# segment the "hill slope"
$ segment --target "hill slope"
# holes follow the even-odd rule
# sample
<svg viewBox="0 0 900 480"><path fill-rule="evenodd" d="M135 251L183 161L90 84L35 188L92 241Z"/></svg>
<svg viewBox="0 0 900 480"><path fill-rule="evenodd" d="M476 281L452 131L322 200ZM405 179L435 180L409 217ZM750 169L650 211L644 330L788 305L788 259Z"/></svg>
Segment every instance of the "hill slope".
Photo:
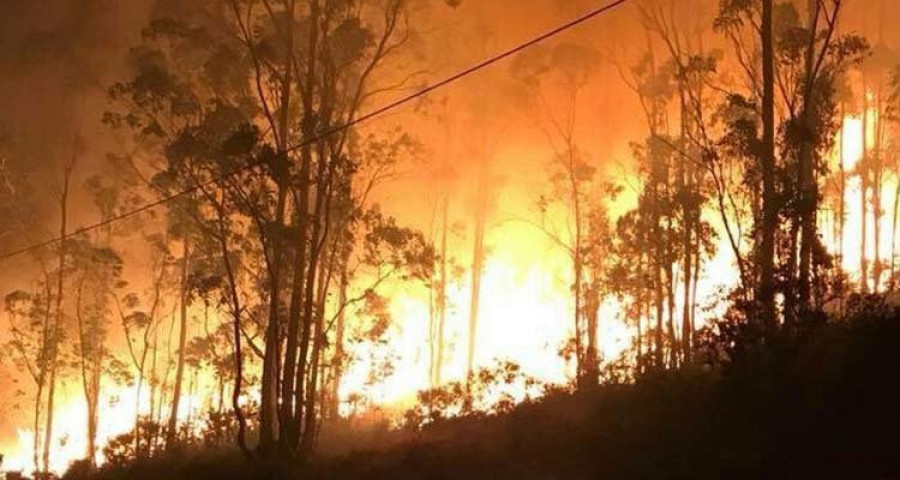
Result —
<svg viewBox="0 0 900 480"><path fill-rule="evenodd" d="M385 432L354 451L319 459L304 471L249 464L234 454L206 452L174 455L98 472L93 478L111 480L226 478L230 479L307 478L340 480L373 479L610 479L839 478L884 479L900 477L900 318L895 313L822 328L802 342L750 365L720 369L705 368L644 379L637 385L603 387L594 392L575 395L554 395L501 416L460 418L431 425L419 432Z"/></svg>

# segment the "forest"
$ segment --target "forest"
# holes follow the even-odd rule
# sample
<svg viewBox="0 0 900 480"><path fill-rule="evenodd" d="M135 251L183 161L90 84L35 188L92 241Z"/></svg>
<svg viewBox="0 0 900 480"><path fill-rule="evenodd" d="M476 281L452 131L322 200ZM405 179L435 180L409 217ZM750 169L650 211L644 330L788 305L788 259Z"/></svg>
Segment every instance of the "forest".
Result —
<svg viewBox="0 0 900 480"><path fill-rule="evenodd" d="M78 480L235 478L415 479L472 478L897 478L900 415L900 83L900 6L889 0L194 0L4 0L0 5L0 471L8 480L57 478Z"/></svg>

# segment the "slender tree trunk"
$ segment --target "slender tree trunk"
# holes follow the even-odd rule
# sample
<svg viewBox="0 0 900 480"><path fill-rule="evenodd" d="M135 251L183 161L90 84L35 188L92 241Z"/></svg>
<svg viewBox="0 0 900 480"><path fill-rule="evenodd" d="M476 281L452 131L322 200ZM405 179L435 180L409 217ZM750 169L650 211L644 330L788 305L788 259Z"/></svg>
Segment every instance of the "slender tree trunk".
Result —
<svg viewBox="0 0 900 480"><path fill-rule="evenodd" d="M756 295L756 299L767 335L773 335L777 328L777 321L775 303L775 239L779 221L778 216L778 194L776 190L775 123L775 71L773 25L773 0L762 0L762 13L761 32L763 75L762 119L763 127L763 150L760 160L762 179L762 225L758 228L757 259L760 275Z"/></svg>
<svg viewBox="0 0 900 480"><path fill-rule="evenodd" d="M313 330L310 341L311 345L310 355L309 376L305 400L306 404L304 408L303 433L300 448L301 454L305 456L312 450L317 433L317 411L316 406L319 364L323 342L323 313L318 311L313 312L308 306L307 316L313 319ZM307 302L311 307L314 303L309 294L313 291L312 284L315 284L315 258L312 258L310 274L307 278Z"/></svg>
<svg viewBox="0 0 900 480"><path fill-rule="evenodd" d="M284 356L284 369L281 377L280 408L280 448L283 454L291 455L295 447L299 426L293 412L295 407L297 355L300 325L300 316L299 293L301 289L306 240L307 210L306 206L301 206L302 211L298 208L295 214L301 226L297 240L292 283L292 291L289 309L287 335ZM285 43L285 51L290 52L284 63L285 72L281 87L281 106L279 122L280 137L279 154L284 157L285 164L288 164L288 149L291 129L290 120L290 107L292 96L294 77L301 74L294 71L293 57L295 48L295 0L290 0L284 3L288 10L283 34ZM304 137L313 137L308 121L311 100L304 95L304 124L301 129ZM307 61L310 72L314 76L315 68L315 60L311 57ZM304 90L311 91L314 80L308 74L306 80L310 85ZM312 160L307 154L301 154L304 165ZM286 179L279 179L283 189L287 193ZM317 18L311 23L317 23Z"/></svg>
<svg viewBox="0 0 900 480"><path fill-rule="evenodd" d="M890 272L889 287L891 291L896 290L896 268L897 246L897 238L898 220L900 220L900 181L898 181L895 188L894 195L891 243L891 255Z"/></svg>
<svg viewBox="0 0 900 480"><path fill-rule="evenodd" d="M683 237L682 241L683 255L683 297L681 334L682 354L682 359L685 364L691 363L692 351L693 322L691 314L692 310L692 305L693 251L693 232L692 213L686 208L683 212L684 218L687 220L683 226Z"/></svg>
<svg viewBox="0 0 900 480"><path fill-rule="evenodd" d="M467 358L466 367L468 385L473 374L480 304L481 284L485 261L484 242L487 211L487 174L486 165L481 165L479 174L473 245L473 254L471 278L471 294L469 314Z"/></svg>
<svg viewBox="0 0 900 480"><path fill-rule="evenodd" d="M303 407L303 385L305 374L309 333L311 326L311 319L304 315L305 309L303 303L304 298L306 273L313 242L309 237L310 226L309 203L312 165L313 159L312 145L307 142L300 150L301 162L299 184L295 209L298 235L297 239L289 315L288 333L282 403L284 422L283 444L290 450L295 450L299 444ZM314 138L317 125L314 116L314 98L316 81L319 32L319 0L311 0L310 5L310 28L308 40L307 63L301 98L303 110L301 132L304 138Z"/></svg>
<svg viewBox="0 0 900 480"><path fill-rule="evenodd" d="M55 401L56 375L57 367L51 366L50 375L48 385L47 409L45 419L45 423L44 432L45 436L43 444L42 465L43 472L50 472L50 454L52 447L52 442Z"/></svg>
<svg viewBox="0 0 900 480"><path fill-rule="evenodd" d="M814 138L806 138L801 141L799 153L799 180L801 201L800 216L800 224L801 241L799 251L798 302L799 314L804 315L811 309L811 283L813 275L813 252L818 239L816 216L818 208L818 185L816 179L816 158ZM805 77L801 121L809 136L813 134L815 121L814 117L815 109L814 100L815 85L818 80L815 68L816 47L818 40L818 21L820 13L820 4L815 0L809 0L808 4L809 22L808 20L809 38L805 58Z"/></svg>
<svg viewBox="0 0 900 480"><path fill-rule="evenodd" d="M138 374L135 399L134 435L134 449L136 453L139 447L140 429L140 406L145 380L145 364L148 346L145 346L142 352L140 361L138 367Z"/></svg>
<svg viewBox="0 0 900 480"><path fill-rule="evenodd" d="M599 323L600 294L594 281L594 286L591 291L586 293L585 317L586 323L585 327L587 331L587 343L584 373L585 379L584 386L589 387L595 387L599 382L599 376L600 372L599 365L598 331ZM592 276L596 279L596 273Z"/></svg>
<svg viewBox="0 0 900 480"><path fill-rule="evenodd" d="M869 265L867 256L868 234L868 220L869 206L868 195L870 188L870 163L868 143L869 121L869 110L868 87L864 77L863 86L864 93L863 98L862 137L862 157L858 165L861 186L860 191L861 216L860 249L860 288L863 293L869 293Z"/></svg>
<svg viewBox="0 0 900 480"><path fill-rule="evenodd" d="M296 336L296 320L288 317L287 345L282 359L282 321L280 313L282 285L282 273L281 266L284 261L284 242L279 232L269 238L271 252L269 260L270 294L269 322L266 334L266 344L262 382L262 393L260 415L260 438L259 449L263 455L271 454L277 441L282 453L289 455L291 449L289 443L294 384L294 375L286 373L294 367L296 359L292 346ZM283 75L281 79L278 106L278 154L286 170L289 163L288 147L291 136L290 116L292 93L294 85L294 53L295 11L294 0L284 2L286 13L280 20L285 24L276 27L284 41ZM277 179L277 195L275 223L279 228L284 226L287 206L288 180L282 171ZM310 23L316 24L317 19Z"/></svg>
<svg viewBox="0 0 900 480"><path fill-rule="evenodd" d="M677 367L678 355L678 342L675 335L675 284L674 263L677 257L672 252L673 246L672 239L661 244L665 253L665 270L667 313L667 334L669 345L669 366L673 368ZM665 185L667 197L672 198L673 196L670 190L670 175L668 166L666 166ZM674 230L672 225L673 221L671 215L667 215L665 229L667 233L666 238L670 238L670 233Z"/></svg>
<svg viewBox="0 0 900 480"><path fill-rule="evenodd" d="M873 190L872 205L874 220L874 242L873 287L876 293L880 291L882 274L884 270L881 247L882 229L882 221L885 213L882 204L882 197L884 185L884 161L883 154L885 149L883 144L884 132L883 122L881 117L883 110L883 100L880 82L875 97L875 113L872 120L874 124L873 171L874 182L872 186Z"/></svg>
<svg viewBox="0 0 900 480"><path fill-rule="evenodd" d="M691 299L690 320L690 327L692 336L697 331L696 322L696 311L698 303L699 282L701 273L701 237L702 233L698 230L694 246L694 265L696 266L692 284L693 283ZM699 211L696 218L696 224L699 225Z"/></svg>
<svg viewBox="0 0 900 480"><path fill-rule="evenodd" d="M252 459L253 455L248 446L246 440L247 422L240 404L240 398L243 386L243 354L241 320L242 305L238 291L238 284L230 256L231 252L228 245L226 228L224 224L227 213L222 208L218 212L219 234L218 239L224 267L228 281L228 291L232 317L232 333L233 355L235 370L234 386L231 399L231 406L238 425L236 441L240 450L246 458Z"/></svg>
<svg viewBox="0 0 900 480"><path fill-rule="evenodd" d="M41 415L43 400L43 381L38 384L34 404L33 427L34 434L33 441L33 449L32 458L34 465L35 472L41 472L41 464L39 458L42 452L41 437Z"/></svg>
<svg viewBox="0 0 900 480"><path fill-rule="evenodd" d="M271 238L271 243L268 269L270 293L268 323L266 328L260 403L259 432L260 437L259 450L265 456L273 453L273 449L280 438L279 434L282 416L279 407L279 392L283 389L280 385L281 371L281 326L280 307L282 250L280 238ZM282 185L279 189L276 211L277 225L283 225L287 191Z"/></svg>
<svg viewBox="0 0 900 480"><path fill-rule="evenodd" d="M324 303L325 299L327 272L323 265L317 272L318 279L315 283L317 288L314 312L315 324L314 335L312 341L311 364L309 368L310 375L306 402L303 437L301 445L301 451L304 456L309 455L313 448L318 437L319 421L318 415L321 404L319 394L321 387L320 381L322 372L322 361L327 341L325 337L324 326ZM320 251L317 257L321 257L324 253ZM326 243L323 238L322 244Z"/></svg>
<svg viewBox="0 0 900 480"><path fill-rule="evenodd" d="M300 366L297 375L308 375L309 379L305 382L306 391L302 391L304 377L298 376L297 383L298 394L297 405L303 404L303 431L300 440L299 451L302 459L306 459L313 448L317 434L318 411L316 407L319 363L323 341L323 312L318 310L315 293L323 251L329 235L331 174L334 159L330 159L326 144L321 141L317 147L318 165L316 177L317 182L313 224L310 245L310 253L305 282L304 317L307 323L301 343ZM324 119L331 118L330 104L327 100L327 95L323 95L323 100L320 112ZM309 355L309 369L305 371L307 354Z"/></svg>
<svg viewBox="0 0 900 480"><path fill-rule="evenodd" d="M656 316L656 324L654 334L654 367L657 369L662 369L664 361L664 341L663 337L665 312L664 303L663 277L662 272L660 255L657 251L653 268L654 270L654 280Z"/></svg>
<svg viewBox="0 0 900 480"><path fill-rule="evenodd" d="M96 466L98 425L98 409L100 393L101 377L101 365L97 364L92 367L94 371L91 377L90 394L87 399L87 441L88 439L87 452L88 460L92 466Z"/></svg>
<svg viewBox="0 0 900 480"><path fill-rule="evenodd" d="M70 183L75 163L74 157L64 169L63 185L59 203L61 216L60 221L60 238L64 240L59 243L58 262L57 291L55 306L55 318L51 334L49 366L50 370L47 393L47 409L46 413L44 449L42 460L44 472L49 472L50 454L52 443L57 371L58 371L58 361L63 323L63 312L67 246L66 239L68 232L67 226L68 214L68 200Z"/></svg>
<svg viewBox="0 0 900 480"><path fill-rule="evenodd" d="M86 457L92 466L96 466L97 405L98 401L102 356L102 350L96 351L88 345L91 341L86 334L85 323L82 312L82 303L84 292L84 278L82 277L77 293L75 310L78 330L80 349L79 356L82 378L82 387L85 398L86 407L86 424L87 428L86 435L87 444L86 449Z"/></svg>
<svg viewBox="0 0 900 480"><path fill-rule="evenodd" d="M678 343L675 332L675 288L674 266L672 262L667 262L666 269L666 277L667 287L666 291L667 303L667 334L670 346L669 353L669 365L673 368L677 367L678 359Z"/></svg>
<svg viewBox="0 0 900 480"><path fill-rule="evenodd" d="M646 310L648 315L650 310L643 307L646 302L637 299L638 303L636 307L637 314L636 317L636 368L637 376L640 377L644 372L643 329L643 320Z"/></svg>
<svg viewBox="0 0 900 480"><path fill-rule="evenodd" d="M651 215L653 237L648 241L652 246L654 279L656 315L656 328L654 334L654 366L658 371L664 368L665 358L664 337L665 333L665 309L666 295L664 275L664 269L665 261L663 228L661 224L662 219L659 210L661 203L662 176L659 172L660 167L656 165L654 178L650 181L654 182Z"/></svg>
<svg viewBox="0 0 900 480"><path fill-rule="evenodd" d="M344 349L346 324L346 316L344 306L348 303L347 294L349 287L349 280L346 261L340 265L339 305L340 311L336 322L335 339L335 349L332 360L333 366L333 374L331 392L331 414L333 418L338 418L340 414L340 388L344 371L344 365L346 353Z"/></svg>
<svg viewBox="0 0 900 480"><path fill-rule="evenodd" d="M435 341L435 351L432 370L432 384L433 388L440 387L443 367L444 351L444 333L446 321L447 301L447 284L448 278L447 273L449 204L449 195L445 193L443 198L441 230L440 265L437 305L437 322L434 343Z"/></svg>
<svg viewBox="0 0 900 480"><path fill-rule="evenodd" d="M36 380L36 391L34 403L33 429L34 433L33 447L34 447L32 454L34 467L36 473L41 471L40 457L42 453L41 432L41 414L43 409L44 393L46 387L48 370L45 365L40 368ZM45 285L46 307L44 311L44 316L42 328L42 343L40 355L47 355L49 352L49 344L51 336L51 327L53 314L52 309L53 304L52 299L52 285L49 273L45 271Z"/></svg>
<svg viewBox="0 0 900 480"><path fill-rule="evenodd" d="M838 233L837 237L839 257L841 264L838 266L842 268L843 260L845 256L845 245L844 247L845 236L847 193L847 178L845 152L844 143L846 134L845 105L841 102L840 112L841 126L839 156L839 193L840 195L838 213ZM839 310L841 315L843 315L844 296L842 293L839 298Z"/></svg>
<svg viewBox="0 0 900 480"><path fill-rule="evenodd" d="M181 268L179 332L176 372L174 380L173 394L168 422L166 442L166 448L172 448L177 438L178 419L185 363L185 352L187 337L187 312L189 297L189 288L188 284L190 259L190 240L185 237Z"/></svg>

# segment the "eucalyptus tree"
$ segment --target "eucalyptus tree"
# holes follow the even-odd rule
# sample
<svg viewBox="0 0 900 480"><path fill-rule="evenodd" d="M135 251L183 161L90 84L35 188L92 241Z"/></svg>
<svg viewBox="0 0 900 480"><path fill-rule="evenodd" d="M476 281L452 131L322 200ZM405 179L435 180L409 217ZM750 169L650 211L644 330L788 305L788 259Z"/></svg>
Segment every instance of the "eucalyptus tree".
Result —
<svg viewBox="0 0 900 480"><path fill-rule="evenodd" d="M672 150L670 173L673 177L670 187L673 205L677 211L671 221L676 231L680 261L682 298L681 335L676 352L684 362L691 362L697 303L698 285L704 260L713 254L714 230L702 214L711 204L711 199L718 197L721 205L725 205L720 173L705 164L702 153L708 143L704 137L709 111L713 106L709 86L717 65L717 52L705 50L700 28L695 34L693 29L702 19L691 21L688 15L676 16L672 1L659 0L640 7L642 25L657 39L665 53L661 66L655 66L646 60L653 58L652 46L642 68L632 69L631 78L625 81L639 96L645 112L662 107L667 112L675 110L671 117L678 121L668 121L664 132L660 132L658 127L651 127L651 134ZM735 251L737 264L741 264L738 242L731 230L732 223L724 209L720 213L723 224ZM645 113L652 126L653 115ZM649 101L655 95L657 102Z"/></svg>
<svg viewBox="0 0 900 480"><path fill-rule="evenodd" d="M804 16L794 3L767 1L759 3L731 0L721 3L713 27L733 45L728 63L715 62L714 73L732 66L738 74L731 82L717 82L718 115L702 124L701 157L713 173L721 165L742 157L749 160L744 182L738 188L746 192L754 216L749 236L753 245L753 262L742 261L743 307L757 338L777 334L782 319L789 324L796 318L821 308L826 295L823 281L832 263L822 247L816 218L821 202L821 183L826 167L823 159L832 146L837 116L834 98L836 78L866 51L866 42L857 35L839 35L836 28L843 11L842 1L809 2ZM783 305L779 308L775 301L776 294L784 295ZM740 259L740 243L733 242L733 246Z"/></svg>
<svg viewBox="0 0 900 480"><path fill-rule="evenodd" d="M257 452L264 457L304 457L313 449L321 413L322 359L328 347L326 314L335 276L340 276L342 257L354 248L346 241L348 225L366 211L357 192L366 190L366 180L358 175L364 161L358 154L369 142L347 125L359 117L361 108L377 94L397 87L390 78L375 81L377 70L401 52L410 35L406 1L354 2L339 0L211 0L188 4L162 0L156 3L143 45L132 52L133 77L112 87L115 109L106 117L110 124L127 129L149 149L161 171L153 181L156 190L175 197L172 206L185 209L199 235L216 239L229 291L228 307L232 316L237 376L232 408L243 424L239 398L242 356L239 351L248 326L255 327L263 341ZM416 248L413 236L390 237ZM262 310L265 315L248 322L249 313Z"/></svg>
<svg viewBox="0 0 900 480"><path fill-rule="evenodd" d="M543 218L537 224L570 259L572 268L573 320L573 338L571 350L576 361L576 382L579 387L590 387L599 381L599 354L597 332L599 301L606 293L596 290L602 283L603 270L591 267L591 259L603 257L601 238L609 232L606 205L613 200L615 191L604 178L580 142L575 120L579 111L579 99L598 71L600 55L591 48L576 44L564 43L551 48L537 48L521 54L513 63L511 73L521 84L525 93L532 101L529 106L535 114L551 148L553 156L548 166L551 190L540 198L538 204ZM560 208L565 216L565 226L561 227L554 222L552 212L554 206ZM561 100L556 102L546 93L555 87L561 94Z"/></svg>
<svg viewBox="0 0 900 480"><path fill-rule="evenodd" d="M11 339L6 346L15 365L28 373L35 385L35 392L32 407L32 427L34 434L32 462L36 471L44 471L40 459L41 453L44 449L43 426L41 422L45 414L45 395L50 367L50 341L48 327L52 313L52 286L49 279L44 279L33 291L17 290L5 295L5 308L10 324Z"/></svg>
<svg viewBox="0 0 900 480"><path fill-rule="evenodd" d="M890 124L892 131L896 133L900 124L900 62L890 70L888 83L886 107L883 113L886 121ZM895 191L892 225L890 273L890 289L896 289L897 283L897 270L896 266L898 221L900 221L900 180ZM893 159L893 167L896 176L900 177L900 153L895 145L890 151Z"/></svg>
<svg viewBox="0 0 900 480"><path fill-rule="evenodd" d="M124 365L114 357L108 346L109 328L111 321L111 300L109 296L113 284L121 282L123 263L120 257L109 247L97 245L89 239L76 239L70 243L72 262L75 304L73 309L77 327L76 357L81 376L81 382L86 405L86 430L87 446L86 457L93 466L97 460L97 440L101 393L104 382L115 378L117 373L123 370Z"/></svg>
<svg viewBox="0 0 900 480"><path fill-rule="evenodd" d="M796 283L796 301L791 298L790 293L786 291L788 308L795 302L796 312L787 311L785 318L789 319L821 308L823 302L815 285L825 260L819 252L825 251L820 242L817 217L821 200L821 178L827 167L826 159L832 150L840 119L835 97L836 83L847 68L860 62L869 50L867 41L855 34L840 35L837 30L844 6L840 0L830 2L810 1L806 8L806 20L788 4L779 6L778 44L775 52L778 81L787 113L782 125L785 160L793 171L787 173L795 178L792 183L799 194L784 207L794 215L790 242L792 246L787 260L791 283ZM877 258L876 278L880 277L882 266Z"/></svg>
<svg viewBox="0 0 900 480"><path fill-rule="evenodd" d="M883 220L887 213L884 203L888 177L896 167L892 164L889 138L891 73L900 61L900 57L881 37L876 44L872 45L866 57L855 63L853 70L861 76L861 89L855 96L858 100L853 103L859 107L854 113L862 118L862 157L856 165L856 173L861 181L860 204L862 215L860 234L864 240L860 252L860 288L873 288L876 293L881 289L887 271L890 284L895 264L894 258L895 233L891 233L891 252L882 252L883 239L886 233ZM874 245L874 258L870 259L868 251L870 245ZM872 220L871 231L873 237L869 243L869 221L870 215ZM897 199L896 194L893 217L897 218ZM892 220L893 231L896 231L897 220Z"/></svg>
<svg viewBox="0 0 900 480"><path fill-rule="evenodd" d="M149 251L150 262L149 275L150 285L143 291L126 282L118 282L106 292L112 300L113 313L124 334L129 367L134 369L135 385L134 452L140 451L141 427L143 411L142 404L149 374L151 381L149 397L153 397L155 370L147 363L156 353L158 348L157 333L162 319L166 301L167 291L166 285L170 281L171 273L168 263L169 251L164 235L154 234L145 234L144 239ZM153 407L146 413L152 417Z"/></svg>

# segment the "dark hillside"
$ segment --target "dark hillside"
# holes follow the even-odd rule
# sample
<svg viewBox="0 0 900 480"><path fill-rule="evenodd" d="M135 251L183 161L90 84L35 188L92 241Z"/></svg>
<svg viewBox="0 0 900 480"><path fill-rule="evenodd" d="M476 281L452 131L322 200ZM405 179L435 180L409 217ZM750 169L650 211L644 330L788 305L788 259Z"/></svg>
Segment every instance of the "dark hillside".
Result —
<svg viewBox="0 0 900 480"><path fill-rule="evenodd" d="M216 478L242 479L283 477L344 480L357 479L607 479L840 478L879 479L900 478L900 415L896 412L900 401L900 315L883 309L869 309L852 320L818 329L802 342L750 364L699 368L691 371L648 378L634 385L600 387L596 392L573 395L554 394L536 403L522 405L507 415L460 418L432 424L419 432L401 431L374 435L366 448L315 462L310 471L289 472L246 463L235 454L205 452L161 458L98 472L97 480L187 479Z"/></svg>

